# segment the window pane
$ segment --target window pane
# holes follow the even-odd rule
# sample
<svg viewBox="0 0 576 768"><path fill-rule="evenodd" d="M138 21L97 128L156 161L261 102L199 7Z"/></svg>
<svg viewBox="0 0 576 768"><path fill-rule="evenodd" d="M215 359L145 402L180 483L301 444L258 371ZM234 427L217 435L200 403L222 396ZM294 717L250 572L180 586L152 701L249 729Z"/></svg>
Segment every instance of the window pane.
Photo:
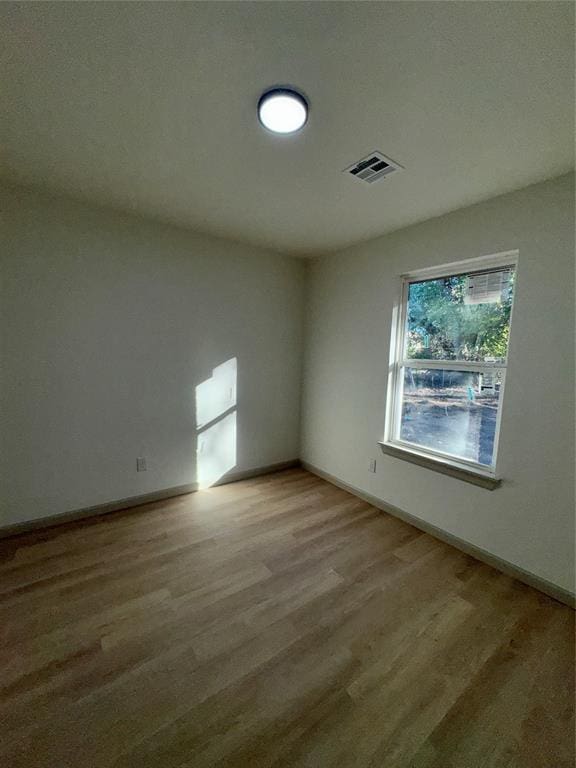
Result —
<svg viewBox="0 0 576 768"><path fill-rule="evenodd" d="M413 283L409 285L406 344L405 356L410 359L422 359L500 362L505 360L507 353L509 329L515 279L514 268L459 275Z"/></svg>
<svg viewBox="0 0 576 768"><path fill-rule="evenodd" d="M404 373L404 383L400 435L402 440L433 450L488 466L493 464L494 443L501 386L501 374L497 370L484 373L453 371L446 369L425 369L405 368Z"/></svg>

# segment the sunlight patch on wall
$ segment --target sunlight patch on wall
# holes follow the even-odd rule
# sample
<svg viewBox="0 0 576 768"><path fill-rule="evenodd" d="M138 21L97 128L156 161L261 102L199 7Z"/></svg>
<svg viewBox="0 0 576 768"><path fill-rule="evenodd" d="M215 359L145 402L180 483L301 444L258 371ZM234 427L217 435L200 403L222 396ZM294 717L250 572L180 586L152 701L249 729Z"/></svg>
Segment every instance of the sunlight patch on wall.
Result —
<svg viewBox="0 0 576 768"><path fill-rule="evenodd" d="M236 465L237 430L236 403L237 358L231 359L214 368L211 377L196 387L197 459L197 481L200 489L210 487Z"/></svg>
<svg viewBox="0 0 576 768"><path fill-rule="evenodd" d="M212 485L236 465L236 412L232 412L198 435L197 452L197 480L200 488L205 489Z"/></svg>

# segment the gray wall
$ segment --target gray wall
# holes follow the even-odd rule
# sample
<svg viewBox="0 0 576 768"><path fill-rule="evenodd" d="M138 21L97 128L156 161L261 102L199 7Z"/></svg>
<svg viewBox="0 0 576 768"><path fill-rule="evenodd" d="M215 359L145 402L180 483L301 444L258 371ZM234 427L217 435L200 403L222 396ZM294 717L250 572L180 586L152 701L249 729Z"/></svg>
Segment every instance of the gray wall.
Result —
<svg viewBox="0 0 576 768"><path fill-rule="evenodd" d="M301 261L71 202L15 190L0 190L0 231L2 343L0 526L194 482L196 478L195 387L210 378L213 368L233 357L237 357L237 471L297 458L299 450L299 419L304 267ZM149 471L136 473L136 456L146 456Z"/></svg>
<svg viewBox="0 0 576 768"><path fill-rule="evenodd" d="M570 174L418 225L314 261L310 265L307 314L302 459L342 480L567 590L574 588L574 179ZM376 442L383 437L392 310L399 297L399 276L407 271L519 248L519 265L498 462L504 484L493 493L382 454ZM377 474L368 473L369 458L377 457Z"/></svg>

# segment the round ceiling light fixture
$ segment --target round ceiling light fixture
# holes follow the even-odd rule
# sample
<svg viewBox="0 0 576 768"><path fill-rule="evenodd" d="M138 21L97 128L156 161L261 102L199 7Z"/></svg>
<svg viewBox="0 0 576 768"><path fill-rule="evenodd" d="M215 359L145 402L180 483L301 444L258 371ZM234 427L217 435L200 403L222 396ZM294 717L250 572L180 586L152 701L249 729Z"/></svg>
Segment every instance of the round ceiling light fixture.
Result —
<svg viewBox="0 0 576 768"><path fill-rule="evenodd" d="M305 98L297 91L287 88L275 88L267 91L260 98L258 105L258 116L262 125L272 132L280 134L292 134L299 130L305 125L308 115L308 104Z"/></svg>

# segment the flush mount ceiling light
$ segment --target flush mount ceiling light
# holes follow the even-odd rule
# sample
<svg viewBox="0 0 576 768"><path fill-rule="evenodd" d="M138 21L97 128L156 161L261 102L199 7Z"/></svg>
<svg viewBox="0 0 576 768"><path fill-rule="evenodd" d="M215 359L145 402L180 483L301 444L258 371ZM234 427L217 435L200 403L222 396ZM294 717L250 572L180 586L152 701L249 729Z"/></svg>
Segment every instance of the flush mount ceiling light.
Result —
<svg viewBox="0 0 576 768"><path fill-rule="evenodd" d="M308 104L306 100L300 93L288 88L274 88L264 93L258 102L258 117L263 126L274 133L283 134L291 134L301 129L307 121L308 111Z"/></svg>

